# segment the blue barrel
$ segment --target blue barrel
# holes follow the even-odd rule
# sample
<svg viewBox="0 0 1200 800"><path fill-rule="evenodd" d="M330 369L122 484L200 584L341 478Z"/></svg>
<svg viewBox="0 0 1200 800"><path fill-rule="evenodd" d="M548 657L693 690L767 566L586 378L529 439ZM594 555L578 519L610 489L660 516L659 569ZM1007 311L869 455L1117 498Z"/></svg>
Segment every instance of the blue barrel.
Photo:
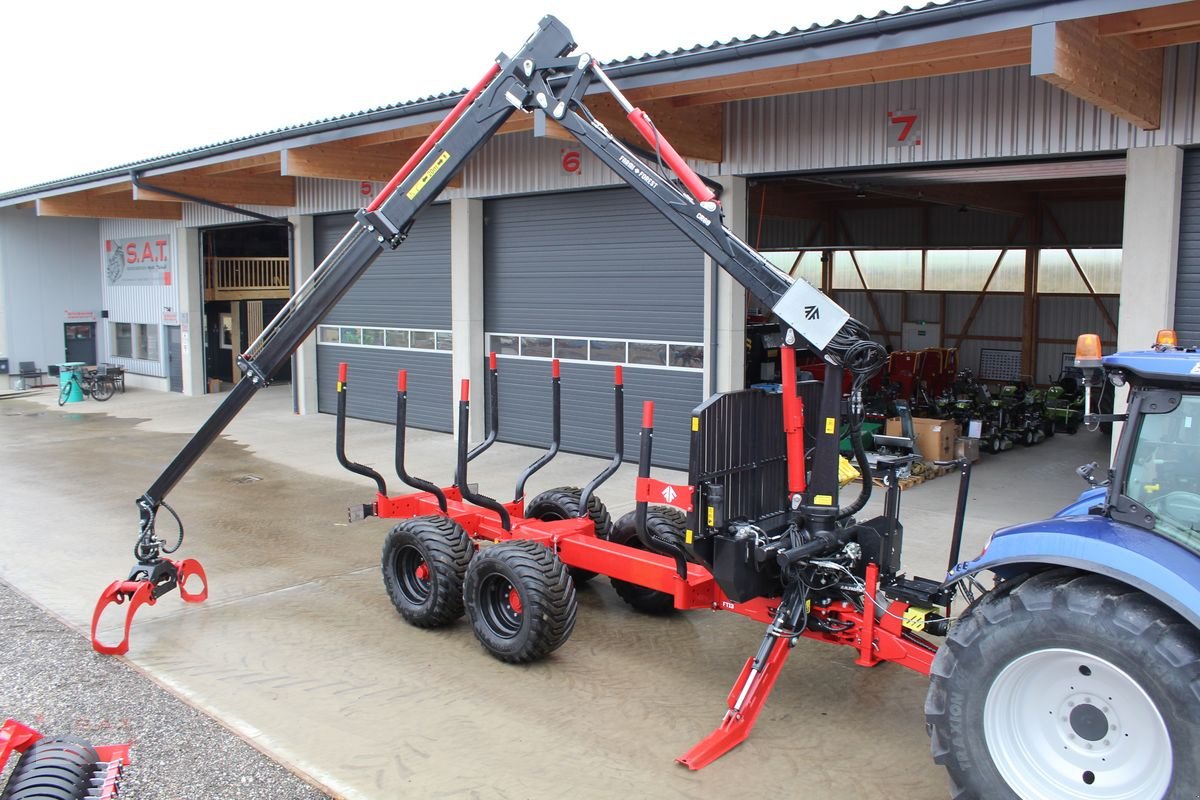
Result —
<svg viewBox="0 0 1200 800"><path fill-rule="evenodd" d="M85 362L66 362L58 365L60 390L68 382L72 382L66 402L71 403L85 401L81 388L82 372ZM71 380L73 376L77 379Z"/></svg>

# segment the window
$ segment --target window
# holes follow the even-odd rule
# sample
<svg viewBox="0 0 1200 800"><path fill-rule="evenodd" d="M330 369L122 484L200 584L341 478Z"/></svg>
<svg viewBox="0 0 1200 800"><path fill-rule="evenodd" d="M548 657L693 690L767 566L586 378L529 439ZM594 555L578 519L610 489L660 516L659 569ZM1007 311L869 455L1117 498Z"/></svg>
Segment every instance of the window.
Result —
<svg viewBox="0 0 1200 800"><path fill-rule="evenodd" d="M370 328L362 328L362 344L368 346L384 346L384 332L382 329Z"/></svg>
<svg viewBox="0 0 1200 800"><path fill-rule="evenodd" d="M118 357L129 358L133 357L131 323L112 323L113 327L114 356Z"/></svg>
<svg viewBox="0 0 1200 800"><path fill-rule="evenodd" d="M919 290L921 286L921 250L856 250L852 251L835 251L833 259L833 288L853 290L865 288L875 290ZM862 280L858 277L861 269Z"/></svg>
<svg viewBox="0 0 1200 800"><path fill-rule="evenodd" d="M1153 513L1156 531L1192 550L1200 549L1200 496L1195 493L1200 462L1200 396L1183 394L1180 404L1168 413L1143 415L1140 421L1140 427L1129 464L1124 494L1143 505Z"/></svg>
<svg viewBox="0 0 1200 800"><path fill-rule="evenodd" d="M1054 249L1043 249L1039 256L1038 279L1038 292L1043 293L1087 293L1087 288L1075 265L1076 261L1098 294L1120 294L1122 249L1094 248L1079 248L1074 250Z"/></svg>
<svg viewBox="0 0 1200 800"><path fill-rule="evenodd" d="M160 357L159 328L157 324L124 323L113 322L112 328L113 356L118 357L154 361L158 361Z"/></svg>
<svg viewBox="0 0 1200 800"><path fill-rule="evenodd" d="M1024 292L1024 270L1026 253L1024 249L978 249L974 250L929 250L927 256L926 291L951 291L980 292L987 285L988 292ZM988 284L989 274L992 280Z"/></svg>

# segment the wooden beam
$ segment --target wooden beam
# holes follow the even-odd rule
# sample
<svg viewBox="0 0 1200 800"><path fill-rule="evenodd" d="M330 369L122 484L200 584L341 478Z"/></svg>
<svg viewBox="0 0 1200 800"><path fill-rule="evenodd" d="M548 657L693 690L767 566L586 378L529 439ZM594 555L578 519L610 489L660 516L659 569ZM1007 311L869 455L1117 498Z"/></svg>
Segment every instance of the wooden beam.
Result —
<svg viewBox="0 0 1200 800"><path fill-rule="evenodd" d="M336 142L283 150L281 169L284 175L300 177L325 178L365 181L388 181L416 150L419 143L404 143L382 144L369 148L363 148L341 142Z"/></svg>
<svg viewBox="0 0 1200 800"><path fill-rule="evenodd" d="M1097 20L1093 18L1040 24L1033 27L1031 73L1068 92L1145 130L1157 130L1160 124L1163 62L1161 50L1140 51L1124 40L1099 36Z"/></svg>
<svg viewBox="0 0 1200 800"><path fill-rule="evenodd" d="M1102 16L1098 18L1098 35L1108 37L1162 30L1196 24L1200 24L1200 2L1191 1Z"/></svg>
<svg viewBox="0 0 1200 800"><path fill-rule="evenodd" d="M683 107L673 102L648 102L640 105L655 125L683 157L718 163L724 159L725 108L719 106L704 108ZM606 94L586 98L585 102L594 115L616 136L647 150L653 148L630 123L614 97Z"/></svg>
<svg viewBox="0 0 1200 800"><path fill-rule="evenodd" d="M277 152L235 159L220 163L197 168L189 171L197 174L214 175L266 167L271 167L278 175L281 162L281 155Z"/></svg>
<svg viewBox="0 0 1200 800"><path fill-rule="evenodd" d="M887 68L873 68L827 75L784 80L738 88L696 93L686 96L674 98L672 102L677 106L706 105L773 96L818 91L959 73L1026 65L1030 63L1030 49L1027 44L1021 48L977 55L961 56L952 61L946 60L924 62Z"/></svg>
<svg viewBox="0 0 1200 800"><path fill-rule="evenodd" d="M745 90L751 87L759 87L757 96L790 93L785 91L770 92L771 85L810 80L824 81L823 88L841 85L851 85L864 74L884 75L894 70L915 65L940 65L938 74L961 71L954 63L964 59L974 59L991 54L1029 51L1029 28L1018 29L853 56L792 64L776 67L634 89L625 92L633 103L643 104L651 100L686 97L723 91Z"/></svg>
<svg viewBox="0 0 1200 800"><path fill-rule="evenodd" d="M35 200L37 216L57 217L112 218L182 220L182 204L177 202L138 201L113 195L91 195L87 193L78 193Z"/></svg>
<svg viewBox="0 0 1200 800"><path fill-rule="evenodd" d="M1141 50L1200 42L1200 24L1185 27L1134 34L1128 36L1124 39L1135 48Z"/></svg>
<svg viewBox="0 0 1200 800"><path fill-rule="evenodd" d="M201 175L186 172L146 177L145 183L223 203L294 207L296 200L296 182L294 177L274 175L263 175L250 172L242 174ZM135 200L158 200L178 203L178 198L148 190L142 190L135 187L133 195Z"/></svg>

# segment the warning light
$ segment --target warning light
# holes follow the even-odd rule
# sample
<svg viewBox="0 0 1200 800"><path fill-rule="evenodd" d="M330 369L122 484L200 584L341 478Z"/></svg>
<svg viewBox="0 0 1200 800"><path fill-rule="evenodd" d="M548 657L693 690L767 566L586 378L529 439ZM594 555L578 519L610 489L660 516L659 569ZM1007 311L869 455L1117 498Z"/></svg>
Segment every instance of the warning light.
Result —
<svg viewBox="0 0 1200 800"><path fill-rule="evenodd" d="M1162 349L1174 348L1178 346L1178 339L1175 331L1171 329L1162 329L1158 331L1155 342L1155 348Z"/></svg>
<svg viewBox="0 0 1200 800"><path fill-rule="evenodd" d="M1077 339L1075 355L1075 366L1083 368L1100 366L1101 352L1100 337L1096 334L1082 334Z"/></svg>

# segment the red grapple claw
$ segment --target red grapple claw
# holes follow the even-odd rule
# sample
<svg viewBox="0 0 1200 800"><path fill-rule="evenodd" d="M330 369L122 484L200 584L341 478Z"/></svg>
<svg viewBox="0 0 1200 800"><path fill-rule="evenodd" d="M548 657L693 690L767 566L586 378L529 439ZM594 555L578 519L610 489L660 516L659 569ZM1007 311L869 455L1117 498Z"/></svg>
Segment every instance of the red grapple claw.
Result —
<svg viewBox="0 0 1200 800"><path fill-rule="evenodd" d="M91 634L93 648L98 652L111 655L122 655L128 652L131 623L135 614L142 605L154 605L158 597L174 588L178 588L183 602L196 603L205 601L208 596L208 583L206 574L200 563L192 558L180 561L162 560L143 570L141 564L130 574L138 580L116 581L109 585L99 598L92 617ZM119 605L128 603L125 613L123 637L119 643L112 645L103 644L97 637L97 630L102 616L110 605ZM198 577L202 584L199 591L189 591L186 586L191 577Z"/></svg>
<svg viewBox="0 0 1200 800"><path fill-rule="evenodd" d="M152 593L152 584L148 581L114 581L101 595L93 614L91 629L92 647L99 653L111 655L122 655L128 652L131 622L138 608L145 604L154 605L156 601ZM125 615L122 641L115 645L105 645L97 639L97 628L102 615L110 604L124 604L127 600L128 604Z"/></svg>
<svg viewBox="0 0 1200 800"><path fill-rule="evenodd" d="M208 585L206 573L200 563L194 559L189 558L179 562L174 562L178 571L178 586L182 601L189 603L197 603L205 601L208 596ZM194 575L199 577L203 584L202 589L198 592L189 592L186 587L188 578Z"/></svg>

